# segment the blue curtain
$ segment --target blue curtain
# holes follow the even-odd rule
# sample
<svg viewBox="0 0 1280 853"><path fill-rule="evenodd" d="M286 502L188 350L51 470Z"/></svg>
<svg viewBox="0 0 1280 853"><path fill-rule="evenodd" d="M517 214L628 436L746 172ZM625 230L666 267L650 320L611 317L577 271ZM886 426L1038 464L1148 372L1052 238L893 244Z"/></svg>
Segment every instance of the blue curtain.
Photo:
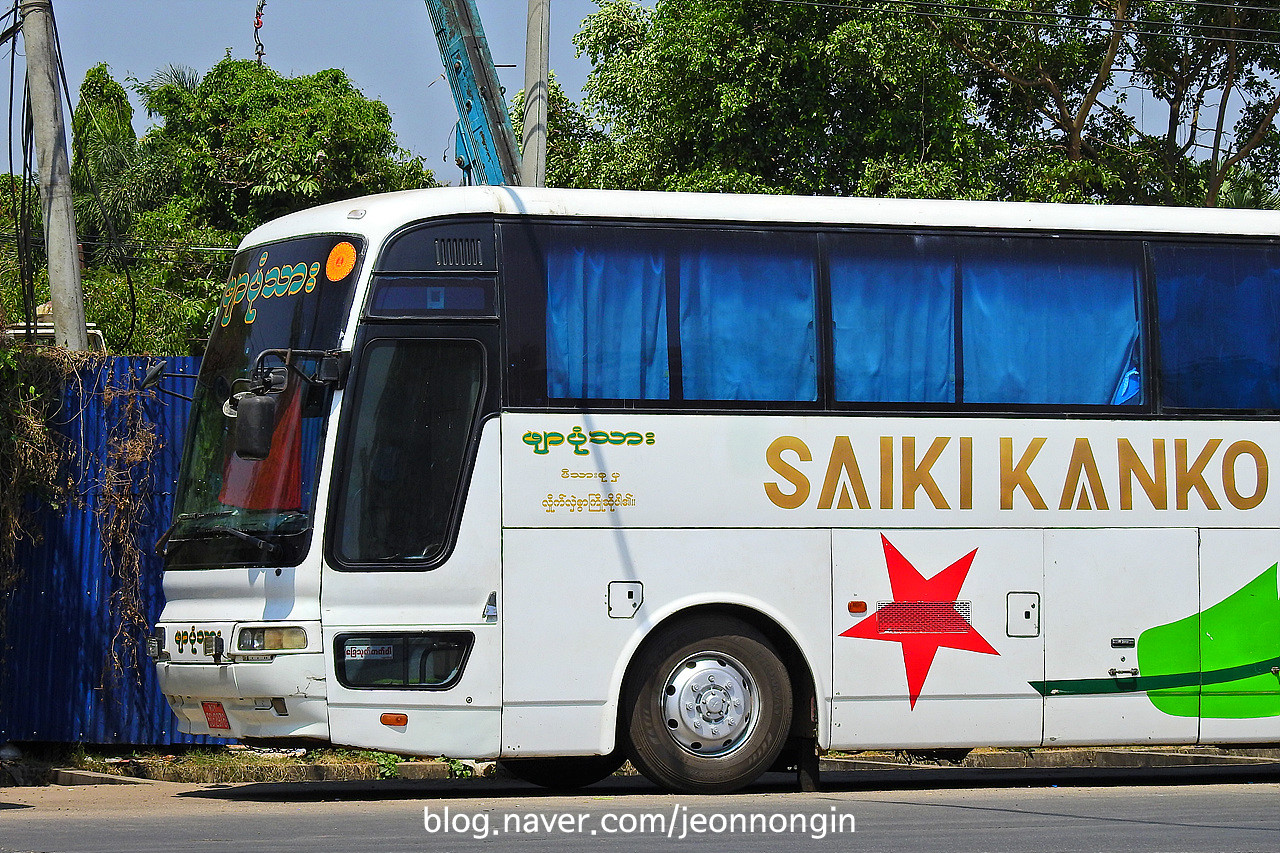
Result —
<svg viewBox="0 0 1280 853"><path fill-rule="evenodd" d="M1153 247L1159 317L1162 394L1166 405L1177 407L1237 409L1280 409L1280 251L1267 248L1157 245Z"/></svg>
<svg viewBox="0 0 1280 853"><path fill-rule="evenodd" d="M1136 358L1139 332L1138 302L1140 267L1135 253L1109 250L1106 244L1011 240L966 241L961 256L964 401L971 403L1002 403L1098 405L1135 401L1139 392Z"/></svg>
<svg viewBox="0 0 1280 853"><path fill-rule="evenodd" d="M684 399L782 401L817 401L815 266L812 241L784 234L712 234L682 249L679 263L682 372Z"/></svg>
<svg viewBox="0 0 1280 853"><path fill-rule="evenodd" d="M566 230L562 242L553 238L547 257L546 353L548 397L564 399L667 399L669 395L664 258L661 250L619 246Z"/></svg>
<svg viewBox="0 0 1280 853"><path fill-rule="evenodd" d="M938 238L866 237L844 239L834 245L830 256L836 399L847 402L953 402L955 398L954 314L954 257L951 251L940 251Z"/></svg>

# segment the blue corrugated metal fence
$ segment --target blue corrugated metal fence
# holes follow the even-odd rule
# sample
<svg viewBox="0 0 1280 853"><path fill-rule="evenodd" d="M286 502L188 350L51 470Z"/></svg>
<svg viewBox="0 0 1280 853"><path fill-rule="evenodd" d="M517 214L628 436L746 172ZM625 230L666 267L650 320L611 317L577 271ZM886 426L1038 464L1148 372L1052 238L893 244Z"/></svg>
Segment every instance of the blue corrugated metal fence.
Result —
<svg viewBox="0 0 1280 853"><path fill-rule="evenodd" d="M0 744L7 740L152 745L211 742L180 733L157 684L154 668L141 647L136 661L117 672L109 662L115 630L110 596L117 590L102 549L98 515L102 461L107 459L111 431L120 427L123 397L107 402L101 390L135 388L151 361L141 357L114 357L79 375L79 381L70 383L58 427L68 439L79 444L83 463L79 502L62 512L40 509L43 538L38 545L20 544L17 558L25 576L7 600L7 637L0 663ZM146 506L137 536L143 549L142 600L149 625L155 622L162 606L161 563L152 548L170 521L180 453L190 407L188 402L170 394L156 393L138 397L144 418L155 425L159 446L148 482L142 486ZM183 375L163 379L162 388L191 395L199 358L169 358L167 372Z"/></svg>

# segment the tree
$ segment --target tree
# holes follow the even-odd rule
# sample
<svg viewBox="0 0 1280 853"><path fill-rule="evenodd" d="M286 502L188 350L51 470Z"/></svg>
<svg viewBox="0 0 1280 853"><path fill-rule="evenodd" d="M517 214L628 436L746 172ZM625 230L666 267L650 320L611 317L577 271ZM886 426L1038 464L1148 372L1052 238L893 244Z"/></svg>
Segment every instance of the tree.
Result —
<svg viewBox="0 0 1280 853"><path fill-rule="evenodd" d="M308 206L363 194L436 185L431 172L396 146L389 110L380 102L364 98L341 70L329 70L289 79L258 63L226 58L201 79L176 80L162 74L138 86L149 114L164 121L143 140L144 147L159 153L178 168L178 195L192 201L194 212L212 226L242 231L273 217Z"/></svg>
<svg viewBox="0 0 1280 853"><path fill-rule="evenodd" d="M71 172L79 236L89 251L90 259L106 264L112 250L119 256L126 255L121 246L112 246L112 239L128 231L136 213L156 204L173 185L172 168L158 158L148 157L140 148L132 125L133 111L126 89L111 77L107 65L99 64L88 71L79 91L79 100L72 116L72 157Z"/></svg>
<svg viewBox="0 0 1280 853"><path fill-rule="evenodd" d="M1228 3L1187 3L1182 0L983 0L934 6L927 22L940 39L953 49L957 72L968 78L984 124L996 132L1010 152L1030 152L1030 172L1020 169L1005 190L1015 196L1035 173L1060 175L1059 192L1082 200L1170 204L1215 204L1222 183L1251 157L1256 165L1276 161L1277 137L1273 122L1280 107L1280 91L1272 81L1280 63L1280 46L1273 37L1280 28L1280 10ZM1145 127L1128 105L1129 90L1164 103L1168 118L1163 129Z"/></svg>
<svg viewBox="0 0 1280 853"><path fill-rule="evenodd" d="M170 65L144 83L133 81L150 114L163 122L140 139L134 132L128 94L103 64L87 72L73 116L73 176L78 224L90 266L83 275L88 318L102 327L111 350L186 354L203 338L225 271L229 251L247 230L272 217L319 203L368 193L435 185L432 173L396 145L385 105L363 97L339 70L295 78L282 77L269 68L227 58L202 77L190 68ZM15 290L5 287L4 306L16 308Z"/></svg>
<svg viewBox="0 0 1280 853"><path fill-rule="evenodd" d="M1245 169L1270 192L1280 186L1280 84L1280 9L1266 4L1189 3L1184 0L981 0L911 4L886 0L832 0L826 3L780 3L763 0L657 0L651 9L629 0L600 0L600 10L587 18L575 42L593 63L580 113L602 139L573 146L569 173L599 186L1109 203L1216 204L1223 184ZM1167 109L1167 122L1145 123L1141 105L1153 101Z"/></svg>
<svg viewBox="0 0 1280 853"><path fill-rule="evenodd" d="M968 121L965 81L955 75L939 45L896 3L857 4L846 9L829 4L782 4L755 0L659 0L651 10L628 0L602 0L600 11L588 17L573 41L594 63L585 86L584 112L608 134L603 141L583 147L582 154L593 160L590 168L576 167L576 174L592 176L594 185L637 188L844 194L871 190L894 195L907 187L921 195L987 195L976 167L982 161L986 132Z"/></svg>
<svg viewBox="0 0 1280 853"><path fill-rule="evenodd" d="M1135 26L1131 47L1135 78L1167 105L1168 117L1165 133L1149 137L1152 148L1160 153L1165 171L1180 178L1179 167L1191 160L1193 171L1199 173L1205 205L1214 206L1235 172L1241 173L1234 182L1238 189L1251 180L1244 174L1250 166L1274 188L1280 175L1280 135L1273 124L1280 109L1280 88L1274 81L1280 69L1280 10L1273 5L1220 3L1190 4L1158 0L1146 0L1138 5L1144 19Z"/></svg>

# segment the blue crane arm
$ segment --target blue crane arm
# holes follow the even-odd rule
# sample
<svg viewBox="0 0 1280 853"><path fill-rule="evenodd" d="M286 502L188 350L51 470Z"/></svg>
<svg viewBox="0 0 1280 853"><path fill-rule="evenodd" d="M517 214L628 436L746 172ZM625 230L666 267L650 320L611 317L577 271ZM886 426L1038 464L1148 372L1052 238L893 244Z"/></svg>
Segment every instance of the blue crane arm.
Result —
<svg viewBox="0 0 1280 853"><path fill-rule="evenodd" d="M425 0L432 19L442 58L460 119L459 130L473 159L479 181L491 185L519 185L520 156L507 108L474 0Z"/></svg>

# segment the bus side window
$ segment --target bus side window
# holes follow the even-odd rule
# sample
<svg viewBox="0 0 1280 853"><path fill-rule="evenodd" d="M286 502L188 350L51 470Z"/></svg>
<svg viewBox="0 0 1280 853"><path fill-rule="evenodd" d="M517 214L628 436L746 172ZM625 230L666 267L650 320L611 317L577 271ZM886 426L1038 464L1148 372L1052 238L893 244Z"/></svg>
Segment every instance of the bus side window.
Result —
<svg viewBox="0 0 1280 853"><path fill-rule="evenodd" d="M1156 281L1160 342L1162 399L1169 408L1268 410L1280 409L1280 249L1268 247L1153 244L1152 249Z"/></svg>
<svg viewBox="0 0 1280 853"><path fill-rule="evenodd" d="M1078 240L1029 240L1018 238L976 238L961 241L960 260L963 368L963 401L976 404L1103 405L1141 402L1132 398L1140 390L1135 355L1139 350L1141 313L1139 309L1141 271L1140 254L1134 244Z"/></svg>
<svg viewBox="0 0 1280 853"><path fill-rule="evenodd" d="M1079 240L834 234L829 259L836 401L843 402L1097 406L1141 404L1141 257L1134 244Z"/></svg>
<svg viewBox="0 0 1280 853"><path fill-rule="evenodd" d="M704 232L682 242L679 258L679 323L683 397L687 400L730 401L785 401L812 402L818 400L815 247L810 235L744 231L740 232Z"/></svg>
<svg viewBox="0 0 1280 853"><path fill-rule="evenodd" d="M617 399L666 400L670 392L667 333L666 264L662 249L638 234L625 241L603 229L557 229L546 258L546 394L552 399Z"/></svg>
<svg viewBox="0 0 1280 853"><path fill-rule="evenodd" d="M889 235L833 235L829 261L833 334L836 401L875 403L950 403L956 400L954 309L955 249L938 238Z"/></svg>
<svg viewBox="0 0 1280 853"><path fill-rule="evenodd" d="M818 398L815 241L812 235L743 231L637 229L630 231L602 228L550 227L545 254L545 333L546 398L554 400L590 400L816 402Z"/></svg>

